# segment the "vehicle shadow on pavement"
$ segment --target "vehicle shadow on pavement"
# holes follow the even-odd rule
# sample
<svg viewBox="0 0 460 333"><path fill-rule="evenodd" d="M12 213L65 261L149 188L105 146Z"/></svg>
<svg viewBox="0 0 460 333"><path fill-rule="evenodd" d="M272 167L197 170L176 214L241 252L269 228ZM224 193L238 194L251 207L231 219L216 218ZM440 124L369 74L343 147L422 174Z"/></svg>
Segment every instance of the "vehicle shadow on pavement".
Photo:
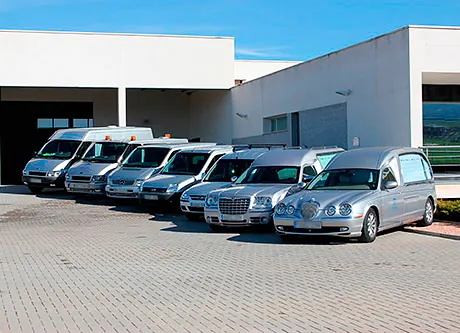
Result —
<svg viewBox="0 0 460 333"><path fill-rule="evenodd" d="M246 233L231 237L227 239L228 241L246 243L269 244L294 245L345 245L350 243L354 243L356 241L345 239L340 239L331 237L317 236L301 237L295 238L289 241L284 241L277 235L273 232L274 233Z"/></svg>
<svg viewBox="0 0 460 333"><path fill-rule="evenodd" d="M0 193L5 194L28 194L32 195L32 193L28 190L26 186L22 185L4 185L0 186Z"/></svg>

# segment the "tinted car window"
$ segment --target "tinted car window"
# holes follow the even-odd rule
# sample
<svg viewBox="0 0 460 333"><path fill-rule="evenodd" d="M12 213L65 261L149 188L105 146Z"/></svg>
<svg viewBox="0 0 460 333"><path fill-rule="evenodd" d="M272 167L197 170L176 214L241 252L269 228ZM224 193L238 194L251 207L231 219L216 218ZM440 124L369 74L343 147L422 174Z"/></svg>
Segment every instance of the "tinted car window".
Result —
<svg viewBox="0 0 460 333"><path fill-rule="evenodd" d="M210 182L231 182L231 178L235 176L238 177L250 166L253 160L245 160L237 159L239 160L227 159L222 159L217 162L213 168L208 174L204 180Z"/></svg>
<svg viewBox="0 0 460 333"><path fill-rule="evenodd" d="M309 190L373 190L377 189L379 170L355 169L344 169L342 170L338 170L324 171L313 180L308 187Z"/></svg>
<svg viewBox="0 0 460 333"><path fill-rule="evenodd" d="M202 169L204 165L209 157L210 153L190 153L180 152L174 156L174 158L170 160L163 170L162 174L192 175L197 175Z"/></svg>
<svg viewBox="0 0 460 333"><path fill-rule="evenodd" d="M293 184L297 183L299 175L299 167L289 166L265 166L261 167L254 167L249 170L245 173L244 177L240 177L237 183L245 184L252 183L270 183L289 184Z"/></svg>

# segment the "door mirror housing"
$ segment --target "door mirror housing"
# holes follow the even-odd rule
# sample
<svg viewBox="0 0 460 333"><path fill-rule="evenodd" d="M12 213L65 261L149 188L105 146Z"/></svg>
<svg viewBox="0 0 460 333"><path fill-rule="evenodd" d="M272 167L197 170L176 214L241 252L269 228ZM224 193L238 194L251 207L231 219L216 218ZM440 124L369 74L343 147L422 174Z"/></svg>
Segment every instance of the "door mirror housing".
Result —
<svg viewBox="0 0 460 333"><path fill-rule="evenodd" d="M302 178L302 183L306 183L307 184L311 182L314 178L314 176L308 175L303 175Z"/></svg>
<svg viewBox="0 0 460 333"><path fill-rule="evenodd" d="M236 176L232 176L231 178L231 182L235 183L237 181L238 177Z"/></svg>
<svg viewBox="0 0 460 333"><path fill-rule="evenodd" d="M388 190L393 189L397 187L398 187L398 183L395 181L388 181L384 183L384 188Z"/></svg>
<svg viewBox="0 0 460 333"><path fill-rule="evenodd" d="M299 190L303 190L308 184L305 182L301 182L296 185Z"/></svg>

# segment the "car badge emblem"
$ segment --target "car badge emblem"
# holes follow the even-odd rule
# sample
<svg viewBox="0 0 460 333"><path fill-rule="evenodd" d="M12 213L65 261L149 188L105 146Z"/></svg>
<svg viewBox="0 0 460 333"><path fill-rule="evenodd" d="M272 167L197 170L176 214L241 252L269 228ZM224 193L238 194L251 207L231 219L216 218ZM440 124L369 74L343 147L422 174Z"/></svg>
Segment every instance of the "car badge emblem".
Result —
<svg viewBox="0 0 460 333"><path fill-rule="evenodd" d="M120 180L120 184L123 185L125 184L125 181L124 180Z"/></svg>

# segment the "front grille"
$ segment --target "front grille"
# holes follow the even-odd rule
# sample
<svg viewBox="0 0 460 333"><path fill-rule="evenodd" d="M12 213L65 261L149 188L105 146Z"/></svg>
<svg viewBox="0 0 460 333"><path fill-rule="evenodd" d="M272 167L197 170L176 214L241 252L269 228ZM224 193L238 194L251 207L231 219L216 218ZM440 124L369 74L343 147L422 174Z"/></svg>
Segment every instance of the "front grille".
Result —
<svg viewBox="0 0 460 333"><path fill-rule="evenodd" d="M302 205L301 212L304 219L305 220L309 220L313 219L316 215L319 207L318 206L317 204L313 203L306 203Z"/></svg>
<svg viewBox="0 0 460 333"><path fill-rule="evenodd" d="M113 192L109 192L110 194L110 196L125 197L137 197L137 194L135 193L123 193Z"/></svg>
<svg viewBox="0 0 460 333"><path fill-rule="evenodd" d="M132 186L134 184L135 180L130 180L118 179L114 179L116 180L111 180L111 181L113 185Z"/></svg>
<svg viewBox="0 0 460 333"><path fill-rule="evenodd" d="M91 179L91 177L87 176L71 176L71 179L77 181L85 181L89 182Z"/></svg>
<svg viewBox="0 0 460 333"><path fill-rule="evenodd" d="M219 209L222 214L233 215L241 215L246 213L249 208L250 202L250 198L220 198L219 201Z"/></svg>
<svg viewBox="0 0 460 333"><path fill-rule="evenodd" d="M39 172L33 171L29 171L29 175L34 176L46 176L46 172Z"/></svg>
<svg viewBox="0 0 460 333"><path fill-rule="evenodd" d="M341 227L324 227L320 229L309 229L299 228L295 228L291 226L283 226L283 231L289 232L308 233L313 233L311 234L318 233L336 233L340 232ZM344 231L343 234L349 233L349 231Z"/></svg>
<svg viewBox="0 0 460 333"><path fill-rule="evenodd" d="M143 192L156 193L166 193L167 188L148 188L144 187L143 190Z"/></svg>
<svg viewBox="0 0 460 333"><path fill-rule="evenodd" d="M206 197L205 195L190 195L191 200L203 201L207 198Z"/></svg>

